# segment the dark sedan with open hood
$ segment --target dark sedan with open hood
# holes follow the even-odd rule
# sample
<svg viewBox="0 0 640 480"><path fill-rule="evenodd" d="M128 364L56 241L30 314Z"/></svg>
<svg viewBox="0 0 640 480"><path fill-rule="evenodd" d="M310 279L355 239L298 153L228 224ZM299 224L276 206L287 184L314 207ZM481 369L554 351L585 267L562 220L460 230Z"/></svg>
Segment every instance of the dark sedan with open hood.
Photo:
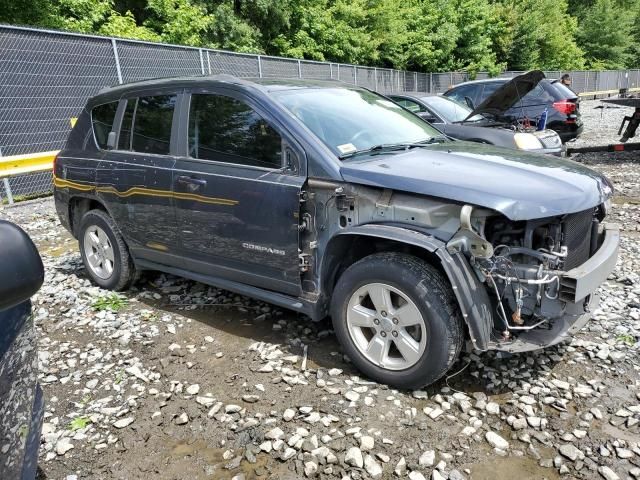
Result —
<svg viewBox="0 0 640 480"><path fill-rule="evenodd" d="M404 93L400 94L389 94L390 98L422 118L449 136L458 139L545 154L563 155L565 150L557 133L552 130L544 129L540 130L536 127L518 127L478 114L474 114L471 108L450 98L435 94Z"/></svg>
<svg viewBox="0 0 640 480"><path fill-rule="evenodd" d="M512 78L494 78L467 82L454 86L444 93L444 96L469 105L472 109L472 115L480 114L521 128L529 126L537 127L546 114L545 127L558 133L563 142L577 138L583 130L583 123L581 118L579 97L567 87L558 82L546 79L544 73L537 69Z"/></svg>
<svg viewBox="0 0 640 480"><path fill-rule="evenodd" d="M107 89L89 101L54 165L55 205L62 223L77 237L88 276L102 288L124 289L135 280L137 270L150 269L173 273L247 295L307 314L313 321L331 316L336 334L350 360L369 377L401 388L413 388L434 382L445 374L463 349L519 351L536 350L563 341L584 324L597 303L595 292L615 266L619 240L618 230L605 222L612 185L601 175L569 160L451 139L414 114L380 94L338 82L279 79L244 80L228 76L152 80Z"/></svg>

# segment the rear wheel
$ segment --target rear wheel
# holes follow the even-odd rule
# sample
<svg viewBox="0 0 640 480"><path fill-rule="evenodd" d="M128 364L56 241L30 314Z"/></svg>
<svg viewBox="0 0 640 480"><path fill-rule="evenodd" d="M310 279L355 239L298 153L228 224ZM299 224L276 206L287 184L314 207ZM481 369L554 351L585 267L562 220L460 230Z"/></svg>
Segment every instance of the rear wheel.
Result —
<svg viewBox="0 0 640 480"><path fill-rule="evenodd" d="M460 351L464 338L461 317L449 283L439 271L427 263L410 255L395 253L382 253L366 257L348 268L340 278L334 290L332 301L332 314L334 330L346 353L360 370L374 380L401 388L416 388L435 382L452 366Z"/></svg>
<svg viewBox="0 0 640 480"><path fill-rule="evenodd" d="M122 290L129 286L135 277L135 268L123 238L119 232L110 216L102 210L90 210L82 217L80 225L79 238L81 256L88 274L94 283L104 288L112 290Z"/></svg>

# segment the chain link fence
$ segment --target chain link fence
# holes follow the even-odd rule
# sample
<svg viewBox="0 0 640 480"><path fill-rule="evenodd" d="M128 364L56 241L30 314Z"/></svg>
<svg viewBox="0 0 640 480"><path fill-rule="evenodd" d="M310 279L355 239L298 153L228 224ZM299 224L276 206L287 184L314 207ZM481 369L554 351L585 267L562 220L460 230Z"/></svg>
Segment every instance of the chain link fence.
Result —
<svg viewBox="0 0 640 480"><path fill-rule="evenodd" d="M383 92L411 92L442 93L451 86L469 80L469 74L462 72L436 73L411 72L328 62L319 62L145 42L4 25L0 25L0 157L61 149L71 126L71 119L77 116L90 96L107 86L151 78L216 74L223 73L241 77L286 77L337 80ZM640 87L640 70L622 71L569 71L573 81L572 88L579 93ZM0 198L7 200L9 188L15 198L25 198L51 192L51 173L41 173L13 177L0 183ZM564 71L544 72L550 78L558 78ZM522 72L504 72L501 76L510 77ZM488 78L488 74L480 73L475 78Z"/></svg>

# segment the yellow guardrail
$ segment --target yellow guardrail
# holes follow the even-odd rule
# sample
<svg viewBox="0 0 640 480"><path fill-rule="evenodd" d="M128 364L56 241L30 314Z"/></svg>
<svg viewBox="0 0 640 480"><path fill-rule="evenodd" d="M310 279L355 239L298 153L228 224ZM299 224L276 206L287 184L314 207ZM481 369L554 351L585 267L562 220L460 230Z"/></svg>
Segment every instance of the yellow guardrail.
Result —
<svg viewBox="0 0 640 480"><path fill-rule="evenodd" d="M51 170L53 166L53 161L59 150L29 154L0 157L0 178L9 177L42 171Z"/></svg>

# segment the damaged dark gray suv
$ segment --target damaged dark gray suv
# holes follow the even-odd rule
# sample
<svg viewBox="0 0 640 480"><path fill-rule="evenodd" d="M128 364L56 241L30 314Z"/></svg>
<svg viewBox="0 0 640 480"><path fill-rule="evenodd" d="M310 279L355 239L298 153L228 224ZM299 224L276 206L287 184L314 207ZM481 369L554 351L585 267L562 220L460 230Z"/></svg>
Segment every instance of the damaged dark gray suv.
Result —
<svg viewBox="0 0 640 480"><path fill-rule="evenodd" d="M616 265L619 230L604 222L613 188L606 177L568 160L448 139L417 116L373 92L336 82L292 80L242 80L228 76L207 77L154 80L108 88L89 101L54 165L55 200L60 220L77 237L88 275L102 288L126 289L139 270L152 269L176 274L302 312L317 321L331 315L336 335L354 364L369 377L404 389L436 382L452 365L463 348L520 352L543 348L566 339L585 324L597 303L594 293Z"/></svg>

